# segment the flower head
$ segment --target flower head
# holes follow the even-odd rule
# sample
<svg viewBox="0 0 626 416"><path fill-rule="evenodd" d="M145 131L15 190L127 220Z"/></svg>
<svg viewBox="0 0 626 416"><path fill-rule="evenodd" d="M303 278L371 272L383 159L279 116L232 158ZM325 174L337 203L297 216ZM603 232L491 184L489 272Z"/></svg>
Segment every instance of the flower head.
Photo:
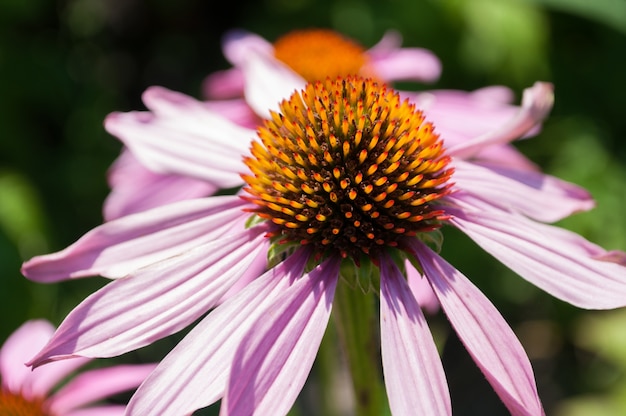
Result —
<svg viewBox="0 0 626 416"><path fill-rule="evenodd" d="M241 96L244 91L244 70L247 55L260 54L284 71L283 75L302 85L307 80L322 80L328 77L375 73L382 80L389 81L413 79L425 82L434 81L441 72L440 62L431 52L421 48L400 48L401 38L396 32L389 32L370 50L334 31L326 29L309 29L290 32L282 36L272 44L257 35L242 31L232 31L225 37L224 52L235 67L225 71L219 71L208 76L205 82L205 90L209 101L203 102L206 107L240 126L253 128L262 123L261 119ZM165 170L138 158L128 149L124 149L109 171L108 180L112 190L103 207L105 220L109 220L176 201L211 195L220 188L233 187L232 183L221 180L219 176L196 178L192 175ZM150 94L146 94L144 100L147 106L156 113L163 115L170 110ZM151 115L144 114L147 123ZM241 144L247 147L247 138Z"/></svg>
<svg viewBox="0 0 626 416"><path fill-rule="evenodd" d="M154 368L154 365L125 365L86 371L74 377L59 389L57 385L90 360L79 358L54 363L31 370L24 363L29 359L49 340L55 329L45 320L33 320L25 323L8 338L0 350L0 378L2 383L0 393L0 414L9 416L16 415L42 416L103 415L123 415L125 406L120 405L97 403L109 396L137 387Z"/></svg>
<svg viewBox="0 0 626 416"><path fill-rule="evenodd" d="M289 242L312 246L320 254L335 252L358 259L362 254L371 255L386 247L397 247L407 237L438 228L447 217L436 202L449 193L449 180L453 170L447 167L451 158L444 155L442 142L429 123L424 122L423 116L408 100L402 101L397 93L373 81L349 77L309 84L301 94L297 92L281 104L281 113L274 113L259 131L261 142L253 141L251 156L244 159L252 174L242 176L249 186L244 189L253 196L247 199L259 207L253 211L280 227L275 233L282 243Z"/></svg>
<svg viewBox="0 0 626 416"><path fill-rule="evenodd" d="M37 257L25 263L22 272L33 280L48 281L98 274L116 279L72 310L50 342L32 361L36 364L73 356L108 357L136 349L188 326L210 310L150 375L129 404L129 414L186 414L223 398L222 414L286 414L306 380L329 317L340 272L364 258L378 265L382 362L392 413L450 414L450 402L444 372L425 320L403 270L407 266L426 279L467 350L513 415L535 415L543 413L531 367L523 348L498 311L473 284L427 244L438 227L457 227L507 266L546 291L570 303L587 308L612 308L626 305L626 278L623 252L607 252L573 233L537 221L552 221L591 206L587 192L539 172L473 162L471 158L493 145L505 144L526 134L549 109L553 93L549 85L539 84L526 91L522 109L502 128L444 147L445 139L409 101L404 101L389 87L356 76L311 83L282 101L277 112L267 103L269 117L254 140L255 132L234 126L188 97L153 89L152 102L178 116L175 123L162 121L163 111L149 115L114 114L108 121L129 148L154 166L175 168L200 178L221 169L222 178L234 181L241 174L246 183L246 194L181 201L111 221L93 230L61 252ZM155 140L151 133L170 128L189 140L182 143ZM245 136L252 138L251 150L238 151Z"/></svg>

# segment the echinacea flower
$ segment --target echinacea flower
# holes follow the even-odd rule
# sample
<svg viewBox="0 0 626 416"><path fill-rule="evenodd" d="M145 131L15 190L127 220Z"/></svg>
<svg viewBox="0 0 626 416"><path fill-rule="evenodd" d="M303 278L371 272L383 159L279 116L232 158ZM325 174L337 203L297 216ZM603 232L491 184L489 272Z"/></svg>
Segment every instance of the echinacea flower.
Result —
<svg viewBox="0 0 626 416"><path fill-rule="evenodd" d="M366 50L353 41L330 29L309 29L293 31L281 37L273 44L255 34L240 30L230 32L224 37L223 48L225 55L234 66L230 69L216 72L206 77L204 89L208 99L205 104L209 109L244 127L253 128L261 124L262 120L242 98L245 82L243 70L251 51L262 54L294 79L299 79L303 86L305 81L356 73L370 73L385 81L414 80L422 82L432 82L440 76L441 65L434 53L422 48L401 48L401 36L396 31L388 31L373 48ZM219 177L197 179L188 175L180 175L175 172L160 171L143 164L127 149L123 149L119 157L110 168L108 179L111 191L103 206L103 214L106 221L172 202L211 195L219 188L230 185L219 180ZM149 94L143 99L156 113L162 109L152 108ZM247 147L247 140L241 144Z"/></svg>
<svg viewBox="0 0 626 416"><path fill-rule="evenodd" d="M266 72L271 70L270 79L278 79L273 73L279 73L280 84L267 86L273 96L282 97L277 91L291 92L290 88L302 88L305 82L332 76L360 73L376 74L377 78L389 83L400 80L435 81L441 71L441 63L429 50L401 47L401 37L396 31L388 31L377 45L368 50L338 33L325 29L307 29L287 33L272 44L258 35L240 30L230 32L225 36L223 49L234 68L209 75L205 81L206 107L243 127L255 128L267 114L265 104L256 107L258 115L242 97L247 83L254 86L266 84ZM211 195L219 188L231 186L230 182L224 183L218 176L198 178L159 166L147 165L133 155L129 149L125 148L110 169L108 179L111 191L103 206L104 220L110 220L172 202ZM475 137L495 131L509 123L519 111L519 107L512 105L513 95L509 88L494 86L471 92L449 90L400 93L413 100L450 143ZM483 148L474 158L517 168L535 170L535 166L507 142ZM144 96L145 105L162 120L177 120L176 107L162 105L162 94L150 89ZM250 57L260 56L265 63L260 70L249 70L260 66L251 64ZM526 136L538 133L539 124L527 131ZM111 133L117 134L114 123L106 123ZM247 146L247 139L240 144ZM542 117L533 117L540 122ZM190 130L185 134L196 134Z"/></svg>
<svg viewBox="0 0 626 416"><path fill-rule="evenodd" d="M123 414L125 406L117 404L102 402L108 397L137 387L154 368L154 364L134 365L120 365L108 368L93 369L74 376L67 382L63 381L82 366L86 365L91 360L79 358L51 363L33 370L24 363L43 347L53 334L55 328L46 320L32 320L25 323L9 336L0 350L0 416L114 416Z"/></svg>
<svg viewBox="0 0 626 416"><path fill-rule="evenodd" d="M626 305L625 253L608 252L572 232L545 224L590 207L589 195L578 187L534 171L471 162L471 158L487 147L518 139L546 115L552 104L552 86L540 82L525 92L522 107L510 122L493 131L446 147L435 126L410 102L385 85L355 76L310 83L281 102L275 112L266 101L269 117L256 134L220 118L194 99L161 89L153 91L153 113L113 114L107 121L132 152L146 164L199 178L212 178L217 170L225 180L245 179L245 192L176 202L104 223L61 252L35 257L23 265L23 274L41 283L98 274L114 280L79 304L66 318L50 341L30 363L36 365L75 356L110 357L141 347L199 321L144 382L128 404L128 415L182 415L222 399L222 415L286 414L303 387L331 313L335 288L356 276L380 294L380 321L383 373L392 414L451 414L447 382L432 337L403 269L409 266L426 279L466 349L513 415L539 415L543 413L530 363L521 345L493 304L460 272L444 260L430 244L448 226L458 228L519 275L562 300L584 308L614 308ZM246 136L252 141L249 151L240 149ZM251 90L252 99L274 99Z"/></svg>
<svg viewBox="0 0 626 416"><path fill-rule="evenodd" d="M234 68L212 73L204 79L204 95L209 99L221 99L241 96L246 89L245 70L250 52L266 57L274 61L276 66L287 68L308 82L356 74L367 77L375 77L384 82L403 81L416 81L427 83L437 80L441 72L441 62L431 51L421 48L401 46L402 38L398 32L391 30L386 32L380 41L371 48L367 50L356 42L331 29L299 29L285 34L272 43L258 35L244 30L231 30L224 36L223 45L224 55Z"/></svg>

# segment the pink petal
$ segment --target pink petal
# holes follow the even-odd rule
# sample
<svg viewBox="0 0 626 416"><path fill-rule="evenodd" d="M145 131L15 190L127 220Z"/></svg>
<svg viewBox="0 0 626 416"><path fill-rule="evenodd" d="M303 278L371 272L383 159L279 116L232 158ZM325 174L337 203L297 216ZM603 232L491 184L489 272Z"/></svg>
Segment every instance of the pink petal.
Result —
<svg viewBox="0 0 626 416"><path fill-rule="evenodd" d="M493 86L469 92L458 90L432 90L421 92L409 97L416 105L419 110L423 111L427 121L433 123L436 130L444 140L447 147L459 144L503 126L518 113L519 107L510 104L510 98L514 95L510 89L497 86Z"/></svg>
<svg viewBox="0 0 626 416"><path fill-rule="evenodd" d="M136 388L148 375L157 366L153 364L145 364L143 365L121 365L112 367L93 370L85 372L75 377L52 397L49 401L50 411L54 414L64 415L75 409L125 391Z"/></svg>
<svg viewBox="0 0 626 416"><path fill-rule="evenodd" d="M531 365L525 352L513 332L498 311L489 301L466 277L418 240L414 240L412 246L449 320L468 351L512 415L536 416L544 414L537 390Z"/></svg>
<svg viewBox="0 0 626 416"><path fill-rule="evenodd" d="M248 58L250 53L260 53L269 56L273 56L273 45L262 37L254 33L239 29L228 31L224 36L222 42L222 47L224 55L230 63L236 66L243 65Z"/></svg>
<svg viewBox="0 0 626 416"><path fill-rule="evenodd" d="M80 357L70 359L60 362L56 362L33 369L28 367L30 375L25 384L22 392L25 397L46 397L55 387L76 370L90 362L91 359ZM28 358L30 360L39 350L39 349L31 354ZM40 344L40 348L46 344ZM50 336L46 342L51 338L52 334ZM25 359L24 363L28 362Z"/></svg>
<svg viewBox="0 0 626 416"><path fill-rule="evenodd" d="M42 398L47 396L59 382L78 368L86 364L90 360L79 358L66 361L62 363L54 363L34 370L25 364L30 359L47 343L54 333L55 328L48 322L44 320L32 320L26 322L7 339L0 352L0 376L3 388L16 393L20 393L27 398Z"/></svg>
<svg viewBox="0 0 626 416"><path fill-rule="evenodd" d="M239 68L232 68L227 70L217 71L210 74L202 81L202 91L204 97L211 100L220 99L226 99L243 95L244 84L244 80L242 72Z"/></svg>
<svg viewBox="0 0 626 416"><path fill-rule="evenodd" d="M471 160L478 162L484 162L491 166L499 166L522 171L540 171L540 168L511 144L504 144L502 145L495 145L484 148L473 156Z"/></svg>
<svg viewBox="0 0 626 416"><path fill-rule="evenodd" d="M261 317L270 314L275 298L301 277L310 254L308 250L299 250L275 267L251 283L235 296L230 298L214 310L188 333L185 337L161 362L157 368L140 387L129 403L128 408L129 415L142 416L151 412L155 414L189 414L195 410L210 405L223 396L230 371L230 367L237 348L254 323Z"/></svg>
<svg viewBox="0 0 626 416"><path fill-rule="evenodd" d="M431 314L436 313L440 308L439 303L427 279L419 273L411 263L407 259L405 262L405 267L408 285L415 299L423 310Z"/></svg>
<svg viewBox="0 0 626 416"><path fill-rule="evenodd" d="M500 86L491 86L469 92L457 90L434 90L422 92L409 98L416 103L417 107L424 112L426 119L433 124L445 143L446 147L453 147L472 139L503 128L514 119L520 108L511 104L513 97L512 91L508 88ZM484 160L504 166L528 170L537 170L537 166L510 144L506 143L484 147L479 151L472 155L472 159ZM537 124L526 133L524 137L538 133L541 126Z"/></svg>
<svg viewBox="0 0 626 416"><path fill-rule="evenodd" d="M203 103L206 108L225 117L238 125L251 129L255 129L262 124L262 120L249 106L243 98L237 99L214 101L207 101Z"/></svg>
<svg viewBox="0 0 626 416"><path fill-rule="evenodd" d="M109 183L112 189L104 204L104 219L108 221L152 208L187 199L197 198L211 195L217 190L216 186L208 182L182 176L158 174L147 169L137 161L131 153L126 149L114 163L109 170Z"/></svg>
<svg viewBox="0 0 626 416"><path fill-rule="evenodd" d="M392 414L397 415L419 414L428 415L452 415L450 397L442 363L425 319L420 308L403 276L391 259L383 257L381 261L380 300L381 340L382 356L385 384Z"/></svg>
<svg viewBox="0 0 626 416"><path fill-rule="evenodd" d="M273 57L258 53L250 52L242 66L243 73L246 80L245 87L245 94L246 100L252 109L262 118L270 118L270 111L278 111L278 105L282 100L287 99L296 91L302 90L306 84L303 79L287 66Z"/></svg>
<svg viewBox="0 0 626 416"><path fill-rule="evenodd" d="M536 127L548 114L552 107L554 99L553 90L553 86L548 83L537 82L534 86L525 90L522 102L522 106L516 115L504 125L479 136L475 137L470 140L452 144L448 149L448 154L461 158L468 159L486 147L494 145L507 143L520 138Z"/></svg>
<svg viewBox="0 0 626 416"><path fill-rule="evenodd" d="M401 48L401 35L395 31L388 31L384 36L379 43L369 50L368 54L372 61L371 64L376 75L382 79L388 81L397 81L408 80L428 82L433 82L437 80L441 73L441 63L437 56L427 49L419 48Z"/></svg>
<svg viewBox="0 0 626 416"><path fill-rule="evenodd" d="M145 166L156 173L173 174L188 176L213 183L219 187L228 188L241 185L239 174L246 169L242 161L242 155L246 154L251 141L256 137L255 131L237 125L222 116L211 111L202 103L188 96L159 87L150 87L143 95L144 102L152 112L140 112L112 113L106 117L105 126L108 132L120 139Z"/></svg>
<svg viewBox="0 0 626 416"><path fill-rule="evenodd" d="M113 278L121 277L136 269L180 253L216 238L228 231L238 224L243 227L242 223L248 215L241 210L247 204L236 196L216 197L182 201L111 221L93 229L67 248L59 252L35 257L22 265L22 273L31 280L42 282L53 282L70 278L100 275Z"/></svg>
<svg viewBox="0 0 626 416"><path fill-rule="evenodd" d="M24 387L28 379L32 374L32 370L23 364L31 357L49 340L54 331L54 327L48 322L44 320L31 320L23 324L10 335L5 342L0 350L0 379L2 383L2 388L15 393L19 393Z"/></svg>
<svg viewBox="0 0 626 416"><path fill-rule="evenodd" d="M454 182L458 188L470 193L477 198L489 205L498 207L504 210L516 211L540 221L547 222L555 222L577 212L589 210L595 205L591 195L585 189L551 176L532 171L522 171L494 166L482 166L455 160Z"/></svg>
<svg viewBox="0 0 626 416"><path fill-rule="evenodd" d="M482 102L486 105L503 105L512 104L515 97L513 91L508 87L500 85L490 85L492 86L482 87L469 93L473 101ZM448 90L456 95L452 90Z"/></svg>
<svg viewBox="0 0 626 416"><path fill-rule="evenodd" d="M306 82L285 64L275 59L273 45L258 35L242 30L232 30L224 37L223 48L225 56L232 64L241 69L244 79L244 94L249 105L261 118L270 118L270 110L277 110L279 102L290 97L294 91L303 89Z"/></svg>
<svg viewBox="0 0 626 416"><path fill-rule="evenodd" d="M338 279L340 259L331 258L297 280L287 289L273 300L273 307L253 325L237 350L233 361L229 383L221 408L221 415L286 415L292 406L303 386L310 371L330 316L336 283Z"/></svg>
<svg viewBox="0 0 626 416"><path fill-rule="evenodd" d="M611 309L626 306L626 268L622 265L607 260L608 253L576 234L560 228L534 222L520 215L511 214L482 206L472 210L466 204L464 209L448 209L453 216L451 222L478 244L508 267L530 282L556 297L581 308L594 309ZM467 203L460 194L454 196L460 205Z"/></svg>
<svg viewBox="0 0 626 416"><path fill-rule="evenodd" d="M273 45L259 35L243 30L231 30L224 36L223 43L223 52L229 62L236 67L225 71L221 71L207 76L203 84L205 95L209 98L223 98L232 97L243 94L246 85L249 81L242 68L246 66L251 55L259 55L273 60L274 52ZM274 107L279 99L287 98L284 96L276 96L272 93L269 97L277 97L269 102L269 106ZM267 107L260 106L252 106L260 111L259 114L265 116ZM280 64L280 71L287 71L290 78L294 76L291 70ZM254 93L248 92L250 96L255 97ZM260 81L264 82L261 75Z"/></svg>
<svg viewBox="0 0 626 416"><path fill-rule="evenodd" d="M105 405L101 406L85 408L72 410L62 416L124 416L126 407L122 405Z"/></svg>
<svg viewBox="0 0 626 416"><path fill-rule="evenodd" d="M114 281L88 297L66 317L51 340L30 362L38 364L71 356L100 357L116 356L149 344L161 338L174 333L189 325L212 308L228 289L240 278L249 273L258 275L265 269L268 240L264 237L265 227L255 227L206 244L174 257L136 271L124 278Z"/></svg>
<svg viewBox="0 0 626 416"><path fill-rule="evenodd" d="M587 241L585 245L588 245L597 247L600 249L598 253L594 254L589 254L596 260L611 262L619 264L626 267L626 252L621 251L617 250L613 250L607 251Z"/></svg>

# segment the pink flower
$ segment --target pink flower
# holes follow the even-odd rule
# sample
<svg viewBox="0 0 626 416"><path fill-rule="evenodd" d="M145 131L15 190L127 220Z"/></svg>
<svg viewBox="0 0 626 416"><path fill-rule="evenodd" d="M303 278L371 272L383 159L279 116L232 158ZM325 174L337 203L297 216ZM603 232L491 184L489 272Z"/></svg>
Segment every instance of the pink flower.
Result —
<svg viewBox="0 0 626 416"><path fill-rule="evenodd" d="M395 31L388 31L376 46L366 50L336 32L314 29L289 33L277 41L279 49L287 51L280 54L288 61L298 61L302 54L311 58L298 68L303 72L311 73L310 67L316 68L313 74L322 77L344 70L377 74L384 81L414 80L424 82L436 81L441 71L441 63L431 52L421 48L401 48L402 37ZM176 201L212 195L218 188L229 185L220 181L183 175L139 161L128 149L124 149L110 169L108 179L111 191L103 206L105 220L110 220ZM266 67L278 68L281 74L294 83L283 83L290 88L296 85L303 86L305 82L302 75L276 57L276 47L260 36L244 31L230 31L224 39L224 53L235 67L208 76L205 81L206 107L243 127L254 128L262 123L262 116L266 116L266 109L261 107L259 115L240 97L244 94L246 78L253 77L247 81L258 83L259 74L247 69L250 54L258 54L268 63ZM513 92L499 85L470 92L447 90L402 94L415 101L429 119L434 122L450 144L478 136L506 125L519 112L519 107L512 105ZM537 170L536 166L508 143L485 147L476 158L522 169ZM148 90L144 96L144 101L149 110L164 120L179 116L160 103L159 94ZM117 134L114 124L108 123L107 127L113 135ZM526 135L536 134L540 127L538 123ZM291 42L297 46L290 49Z"/></svg>
<svg viewBox="0 0 626 416"><path fill-rule="evenodd" d="M274 45L257 35L242 31L232 31L224 39L224 50L234 67L208 76L205 81L205 93L212 101L204 102L207 107L241 126L253 128L262 123L262 118L254 112L243 98L230 98L244 95L245 74L250 77L250 71L245 71L251 50L258 53L273 67L278 68L298 85L304 85L304 72L313 78L351 69L356 72L374 73L385 81L412 80L427 82L436 80L441 72L440 61L430 52L420 48L401 48L401 36L395 31L388 31L381 41L368 51L334 31L313 29L289 33L278 40ZM212 195L223 183L215 183L207 178L199 179L142 163L128 149L124 149L109 171L109 183L112 190L104 204L104 217L107 221L155 207L182 200ZM401 94L415 101L428 118L436 124L449 143L455 143L495 131L513 120L520 108L512 104L514 94L507 87L495 86L471 92L448 90L414 93L406 92ZM508 143L485 146L474 159L526 170L537 170L535 165ZM162 116L163 120L179 117L175 112L168 113L168 108L159 104L159 94L149 90L144 96L144 101L149 110ZM415 293L431 313L437 311L437 302L427 283L413 286ZM288 62L302 62L302 55L309 58L296 66L299 71L289 67L279 57ZM107 123L107 127L113 135L117 135L115 123ZM538 123L525 134L536 134L540 127Z"/></svg>
<svg viewBox="0 0 626 416"><path fill-rule="evenodd" d="M302 78L306 81L313 81L330 77L353 75L357 74L371 76L387 82L406 81L433 82L439 78L441 71L441 63L433 53L423 48L401 47L402 37L397 31L388 31L378 43L366 51L351 40L333 31L325 29L306 29L288 33L272 44L260 36L243 30L233 30L227 33L223 42L223 52L233 68L211 74L204 80L204 94L209 99L217 99L241 97L245 90L245 74L250 52L262 55L267 59L273 60L275 65L294 72L291 77Z"/></svg>
<svg viewBox="0 0 626 416"><path fill-rule="evenodd" d="M91 360L79 358L51 363L33 370L24 364L49 341L55 329L49 322L42 320L32 320L25 323L8 338L0 350L0 376L2 383L0 395L0 415L89 416L123 415L125 407L120 405L97 403L110 396L137 387L154 368L154 365L121 365L113 367L89 370L77 375L57 389L64 379Z"/></svg>
<svg viewBox="0 0 626 416"><path fill-rule="evenodd" d="M413 80L428 82L436 80L441 72L441 64L434 54L422 48L401 48L401 36L396 32L388 31L376 46L367 51L334 31L314 29L289 33L281 39L281 44L289 47L289 43L295 42L297 46L295 54L302 52L311 57L315 65L307 65L317 70L322 78L342 70L373 72L386 81ZM201 179L160 170L154 166L144 164L125 148L111 167L108 176L111 192L104 203L103 212L106 221L172 202L211 195L221 186L228 186L221 182L215 183L205 178ZM227 57L235 66L231 69L214 73L205 79L205 91L210 101L204 102L207 107L243 127L255 128L262 120L241 97L244 90L243 72L239 65L246 65L242 57L248 50L263 51L266 56L291 74L291 78L300 79L300 75L287 68L283 62L276 59L274 46L260 36L242 31L230 31L224 39L224 51ZM160 107L147 93L144 100L149 109L157 114L168 109ZM294 62L294 51L288 50L281 55ZM353 53L347 56L346 51ZM301 69L307 73L306 67ZM241 144L247 146L247 141Z"/></svg>
<svg viewBox="0 0 626 416"><path fill-rule="evenodd" d="M511 329L490 301L467 278L432 249L441 227L455 226L522 277L555 296L583 308L611 309L626 305L626 253L606 251L575 234L547 224L594 205L585 190L537 171L480 160L488 147L508 144L532 131L551 109L553 96L550 84L539 83L525 91L522 105L506 122L443 147L446 131L423 120L421 113L391 89L357 77L289 87L289 76L261 54L250 52L244 68L256 82L246 82L247 99L253 109L265 109L269 121L257 133L229 122L190 97L160 88L151 88L144 97L152 112L113 113L105 123L146 166L230 187L245 181L246 193L180 201L114 220L99 226L62 251L34 258L24 264L23 274L42 283L99 274L114 280L87 298L68 315L52 339L31 362L37 364L75 356L110 357L134 350L200 321L164 359L137 392L129 404L128 414L187 414L222 399L221 414L287 414L305 382L330 315L340 269L365 270L370 261L377 266L370 283L380 290L381 351L387 392L393 414L451 414L450 400L443 368L412 287L419 278L426 280L464 345L513 415L539 415L543 413L529 360ZM285 100L274 92L306 89ZM401 266L420 265L405 277Z"/></svg>

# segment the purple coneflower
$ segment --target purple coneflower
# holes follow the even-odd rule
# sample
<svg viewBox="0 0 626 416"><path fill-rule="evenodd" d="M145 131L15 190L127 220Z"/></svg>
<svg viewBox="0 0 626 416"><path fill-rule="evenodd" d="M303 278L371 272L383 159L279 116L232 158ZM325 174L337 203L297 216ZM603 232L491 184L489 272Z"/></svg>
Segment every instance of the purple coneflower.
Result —
<svg viewBox="0 0 626 416"><path fill-rule="evenodd" d="M244 30L231 30L224 36L223 47L224 55L234 68L212 73L204 79L204 94L209 99L221 99L241 96L246 88L246 67L251 52L273 60L277 66L289 68L297 76L309 82L353 74L365 77L374 77L385 82L402 81L416 81L422 83L429 83L437 80L441 72L441 64L438 58L429 50L413 47L402 47L402 36L396 31L387 31L381 40L370 49L366 49L353 40L339 33L329 29L300 29L285 34L272 43L258 35Z"/></svg>
<svg viewBox="0 0 626 416"><path fill-rule="evenodd" d="M68 315L53 338L31 362L35 365L74 356L111 357L138 348L183 329L208 313L163 360L129 402L128 414L184 415L222 399L223 415L287 414L306 381L329 318L336 286L356 281L380 296L380 329L384 378L392 414L451 414L450 401L444 372L430 332L406 275L419 273L429 284L461 341L513 415L539 415L543 413L529 361L519 342L496 308L466 277L437 254L438 233L445 227L456 227L521 276L560 299L584 308L614 308L626 305L625 253L606 251L571 232L545 224L592 206L586 191L533 170L469 161L484 149L519 138L533 128L552 106L552 88L541 82L525 92L523 106L510 123L496 130L446 147L436 129L411 102L383 84L354 76L311 83L282 102L255 133L222 119L191 98L161 89L151 89L152 113L113 114L107 121L136 156L155 169L171 168L197 178L245 179L245 188L240 194L185 200L113 220L94 229L63 251L34 258L23 265L23 274L36 281L47 282L98 274L115 280L87 298ZM249 151L241 147L246 136L253 140ZM258 106L264 95L251 92Z"/></svg>
<svg viewBox="0 0 626 416"><path fill-rule="evenodd" d="M0 350L0 415L7 416L114 416L123 414L126 406L103 402L108 397L137 387L154 368L153 364L139 365L122 365L106 368L88 370L65 381L70 376L80 367L88 363L89 359L79 358L51 363L33 370L24 364L29 359L45 345L54 332L54 328L49 322L42 320L32 320L25 323L8 338Z"/></svg>
<svg viewBox="0 0 626 416"><path fill-rule="evenodd" d="M251 54L259 54L281 70L282 74L302 87L306 81L353 74L375 74L378 79L388 82L403 80L430 82L437 80L441 71L440 61L433 53L422 48L401 47L401 37L396 31L390 31L373 47L367 50L354 41L336 32L326 29L306 29L287 33L272 44L258 35L240 30L230 32L224 37L223 48L226 57L235 66L230 69L213 73L205 78L204 91L208 100L203 103L209 109L243 127L254 128L262 123L262 118L254 112L243 97L246 82L254 82L258 80L246 81L249 72L243 70ZM127 149L124 149L109 171L108 182L112 189L103 206L104 219L109 220L172 202L211 195L221 187L232 185L215 178L197 178L168 171L160 171L145 165ZM503 116L506 111L505 106L499 103L491 112L493 117ZM152 101L148 93L145 98L146 104L151 106ZM283 82L290 89L292 84ZM263 77L255 72L255 78ZM241 144L247 146L247 140Z"/></svg>

